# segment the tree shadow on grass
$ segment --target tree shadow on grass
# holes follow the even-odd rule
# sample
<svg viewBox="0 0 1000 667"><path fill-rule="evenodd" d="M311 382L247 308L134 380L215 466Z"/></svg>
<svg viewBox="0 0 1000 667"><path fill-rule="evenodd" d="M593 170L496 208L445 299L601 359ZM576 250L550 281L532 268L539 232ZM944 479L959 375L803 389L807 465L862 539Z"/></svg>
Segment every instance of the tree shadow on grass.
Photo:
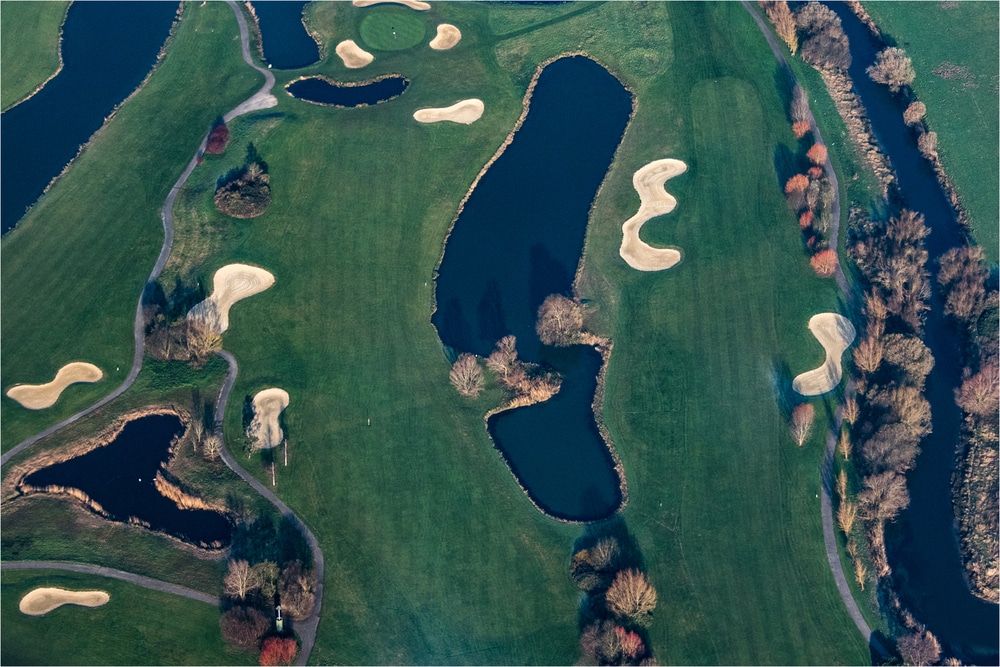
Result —
<svg viewBox="0 0 1000 667"><path fill-rule="evenodd" d="M804 400L792 387L793 376L787 363L783 357L777 355L772 360L770 379L775 400L783 420L789 422L793 409Z"/></svg>

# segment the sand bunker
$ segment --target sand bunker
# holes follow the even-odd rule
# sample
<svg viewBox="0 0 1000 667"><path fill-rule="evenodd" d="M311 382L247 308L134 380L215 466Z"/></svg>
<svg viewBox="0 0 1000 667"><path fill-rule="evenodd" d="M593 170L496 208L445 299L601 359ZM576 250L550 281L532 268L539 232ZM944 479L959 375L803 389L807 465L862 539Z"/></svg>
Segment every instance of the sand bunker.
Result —
<svg viewBox="0 0 1000 667"><path fill-rule="evenodd" d="M71 591L59 588L37 588L29 592L20 600L19 608L22 613L33 616L41 616L65 604L72 604L89 607L98 607L107 603L111 597L107 592L95 590L91 591Z"/></svg>
<svg viewBox="0 0 1000 667"><path fill-rule="evenodd" d="M422 123L430 123L444 121L449 121L462 124L471 124L480 118L484 111L484 104L480 99L472 98L460 101L448 107L442 108L427 108L416 111L413 115L414 119Z"/></svg>
<svg viewBox="0 0 1000 667"><path fill-rule="evenodd" d="M807 326L826 351L826 358L822 366L811 371L801 374L794 378L792 386L795 391L804 396L818 396L831 390L839 384L842 376L841 358L844 351L855 340L856 334L855 328L849 320L837 313L819 313L810 318Z"/></svg>
<svg viewBox="0 0 1000 667"><path fill-rule="evenodd" d="M430 48L436 50L447 50L452 48L461 40L462 36L460 31L456 26L449 24L438 24L436 35L429 43Z"/></svg>
<svg viewBox="0 0 1000 667"><path fill-rule="evenodd" d="M252 398L254 413L254 417L248 430L248 434L256 441L256 447L262 449L275 447L281 443L284 436L278 420L280 413L289 405L289 395L285 390L278 388L269 388L259 392Z"/></svg>
<svg viewBox="0 0 1000 667"><path fill-rule="evenodd" d="M187 317L191 320L199 320L211 329L220 334L229 328L228 310L238 301L268 289L274 282L274 276L269 272L260 268L243 264L231 264L220 268L213 276L213 291L209 298L191 308Z"/></svg>
<svg viewBox="0 0 1000 667"><path fill-rule="evenodd" d="M346 40L339 43L335 48L335 52L341 59L346 67L352 69L362 68L374 61L374 56L360 47L352 40Z"/></svg>
<svg viewBox="0 0 1000 667"><path fill-rule="evenodd" d="M671 268L681 260L681 254L678 249L668 248L653 248L639 239L639 231L646 222L655 217L669 213L676 207L677 202L675 198L664 190L664 183L671 178L685 172L687 168L685 163L676 159L662 159L651 162L636 171L633 177L633 185L640 197L640 206L638 212L623 224L623 238L619 254L632 268L642 271L657 271Z"/></svg>
<svg viewBox="0 0 1000 667"><path fill-rule="evenodd" d="M429 3L418 0L353 0L353 5L357 7L366 7L379 4L400 4L415 10L422 11L432 8Z"/></svg>
<svg viewBox="0 0 1000 667"><path fill-rule="evenodd" d="M65 388L71 384L83 382L92 383L100 380L103 376L102 371L95 365L85 362L72 362L59 369L55 377L51 382L40 385L18 385L8 390L6 395L28 409L37 410L47 408L56 402Z"/></svg>

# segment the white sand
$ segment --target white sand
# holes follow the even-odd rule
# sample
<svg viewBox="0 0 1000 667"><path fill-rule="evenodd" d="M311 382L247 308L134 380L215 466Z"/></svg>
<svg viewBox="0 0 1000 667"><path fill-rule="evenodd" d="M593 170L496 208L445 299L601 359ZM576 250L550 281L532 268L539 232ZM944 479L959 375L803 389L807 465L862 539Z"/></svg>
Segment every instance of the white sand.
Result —
<svg viewBox="0 0 1000 667"><path fill-rule="evenodd" d="M274 282L274 276L269 272L260 268L243 264L230 264L217 270L213 279L213 292L206 300L192 307L188 314L188 319L199 320L218 333L226 331L229 326L229 309L238 301L268 289Z"/></svg>
<svg viewBox="0 0 1000 667"><path fill-rule="evenodd" d="M677 200L663 189L667 180L685 172L687 168L685 163L676 159L660 159L652 162L637 170L633 177L633 185L640 197L639 211L622 225L623 237L619 255L633 268L642 271L658 271L671 268L681 260L681 253L677 248L654 248L643 242L639 237L639 230L649 219L669 213L676 207Z"/></svg>
<svg viewBox="0 0 1000 667"><path fill-rule="evenodd" d="M278 388L269 388L259 392L252 398L254 413L254 417L250 427L250 434L256 439L258 447L262 449L274 447L281 443L284 437L283 432L279 425L278 416L289 405L289 395L285 390Z"/></svg>
<svg viewBox="0 0 1000 667"><path fill-rule="evenodd" d="M375 59L372 54L364 50L352 40L346 40L339 43L335 48L335 52L341 59L346 67L352 69L357 69L365 67Z"/></svg>
<svg viewBox="0 0 1000 667"><path fill-rule="evenodd" d="M106 604L110 598L109 593L102 591L71 591L59 588L49 588L37 588L29 592L20 600L19 607L20 611L26 615L39 616L46 614L64 604L72 604L89 607L97 607Z"/></svg>
<svg viewBox="0 0 1000 667"><path fill-rule="evenodd" d="M416 111L413 115L414 119L422 123L431 123L443 121L449 121L462 124L471 124L480 118L484 111L484 104L480 99L472 98L460 101L448 107L442 108L427 108Z"/></svg>
<svg viewBox="0 0 1000 667"><path fill-rule="evenodd" d="M92 383L100 380L103 376L103 372L95 365L85 362L72 362L59 369L55 377L51 382L40 385L18 385L8 390L6 395L28 409L37 410L49 407L56 402L65 388L71 384L83 382Z"/></svg>
<svg viewBox="0 0 1000 667"><path fill-rule="evenodd" d="M418 0L353 0L353 5L357 7L366 7L379 4L400 4L415 10L422 11L432 8L429 3Z"/></svg>
<svg viewBox="0 0 1000 667"><path fill-rule="evenodd" d="M841 356L846 349L855 340L856 334L855 328L847 318L835 313L819 313L810 318L808 328L824 348L826 355L824 363L818 368L799 375L794 378L792 386L795 391L804 396L818 396L836 388L842 377Z"/></svg>
<svg viewBox="0 0 1000 667"><path fill-rule="evenodd" d="M450 49L460 42L462 35L460 31L456 26L449 24L439 24L437 27L436 36L430 41L429 45L431 49L442 51Z"/></svg>

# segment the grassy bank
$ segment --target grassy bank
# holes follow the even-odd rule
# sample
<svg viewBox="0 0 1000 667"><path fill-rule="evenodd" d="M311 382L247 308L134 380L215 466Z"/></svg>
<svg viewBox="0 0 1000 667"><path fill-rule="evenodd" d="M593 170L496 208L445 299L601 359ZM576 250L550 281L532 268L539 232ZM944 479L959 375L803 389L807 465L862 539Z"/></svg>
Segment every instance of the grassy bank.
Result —
<svg viewBox="0 0 1000 667"><path fill-rule="evenodd" d="M0 8L2 19L0 23L0 59L3 83L0 93L0 109L5 110L23 99L55 74L60 66L59 45L60 28L65 18L70 2L60 1L56 2L4 2Z"/></svg>
<svg viewBox="0 0 1000 667"><path fill-rule="evenodd" d="M218 612L215 606L104 577L65 572L29 571L5 571L0 578L0 607L4 636L0 659L5 664L116 664L120 665L255 664L255 655L233 650L225 645L218 631ZM21 598L36 587L58 587L70 590L102 590L110 593L109 603L97 608L64 605L43 616L33 617L22 614L17 607Z"/></svg>
<svg viewBox="0 0 1000 667"><path fill-rule="evenodd" d="M998 83L1000 79L1000 38L998 34L1000 7L995 3L916 3L864 2L865 6L885 37L905 50L912 59L916 77L912 85L914 92L927 106L927 121L931 129L937 132L940 157L946 172L951 178L968 213L975 239L983 248L989 262L997 264L1000 241L996 214L1000 206L1000 169L996 147L1000 143Z"/></svg>

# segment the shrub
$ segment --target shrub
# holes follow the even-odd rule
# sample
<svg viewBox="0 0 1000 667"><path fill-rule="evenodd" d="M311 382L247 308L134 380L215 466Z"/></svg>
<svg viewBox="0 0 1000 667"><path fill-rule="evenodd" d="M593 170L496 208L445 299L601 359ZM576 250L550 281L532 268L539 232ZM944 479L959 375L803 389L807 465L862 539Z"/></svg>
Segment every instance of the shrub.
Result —
<svg viewBox="0 0 1000 667"><path fill-rule="evenodd" d="M827 248L816 253L810 260L810 264L818 276L823 277L830 277L834 276L838 265L838 261L836 253L833 249Z"/></svg>
<svg viewBox="0 0 1000 667"><path fill-rule="evenodd" d="M271 628L271 621L261 612L254 608L240 605L235 606L223 613L220 619L220 625L223 638L232 645L244 649L256 649L261 639Z"/></svg>
<svg viewBox="0 0 1000 667"><path fill-rule="evenodd" d="M906 55L904 50L897 47L887 47L878 53L874 64L865 70L873 82L887 85L894 93L899 91L902 86L911 84L915 77L915 73L912 66L911 59Z"/></svg>
<svg viewBox="0 0 1000 667"><path fill-rule="evenodd" d="M792 128L794 134L797 139L802 139L806 134L810 132L811 127L808 121L804 120L800 120L793 123Z"/></svg>
<svg viewBox="0 0 1000 667"><path fill-rule="evenodd" d="M228 127L223 123L215 126L209 135L204 153L209 154L222 154L225 150L229 137Z"/></svg>
<svg viewBox="0 0 1000 667"><path fill-rule="evenodd" d="M904 121L907 125L912 126L919 124L926 114L926 106L923 102L915 101L910 103L904 112L903 117Z"/></svg>
<svg viewBox="0 0 1000 667"><path fill-rule="evenodd" d="M827 150L825 146L819 143L815 144L808 150L806 155L812 164L819 166L822 166L827 161Z"/></svg>
<svg viewBox="0 0 1000 667"><path fill-rule="evenodd" d="M298 650L297 644L295 639L290 637L269 637L262 643L259 664L265 666L292 665Z"/></svg>
<svg viewBox="0 0 1000 667"><path fill-rule="evenodd" d="M803 174L796 174L787 181L785 187L785 193L789 203L792 208L797 211L803 208L806 202L805 192L809 185L809 180L807 176Z"/></svg>
<svg viewBox="0 0 1000 667"><path fill-rule="evenodd" d="M241 219L247 219L257 217L263 214L270 203L271 197L268 175L260 162L252 162L233 179L220 186L216 191L214 200L217 209L224 214Z"/></svg>
<svg viewBox="0 0 1000 667"><path fill-rule="evenodd" d="M812 225L814 218L814 213L810 210L805 210L799 217L799 226L803 231L809 229Z"/></svg>

